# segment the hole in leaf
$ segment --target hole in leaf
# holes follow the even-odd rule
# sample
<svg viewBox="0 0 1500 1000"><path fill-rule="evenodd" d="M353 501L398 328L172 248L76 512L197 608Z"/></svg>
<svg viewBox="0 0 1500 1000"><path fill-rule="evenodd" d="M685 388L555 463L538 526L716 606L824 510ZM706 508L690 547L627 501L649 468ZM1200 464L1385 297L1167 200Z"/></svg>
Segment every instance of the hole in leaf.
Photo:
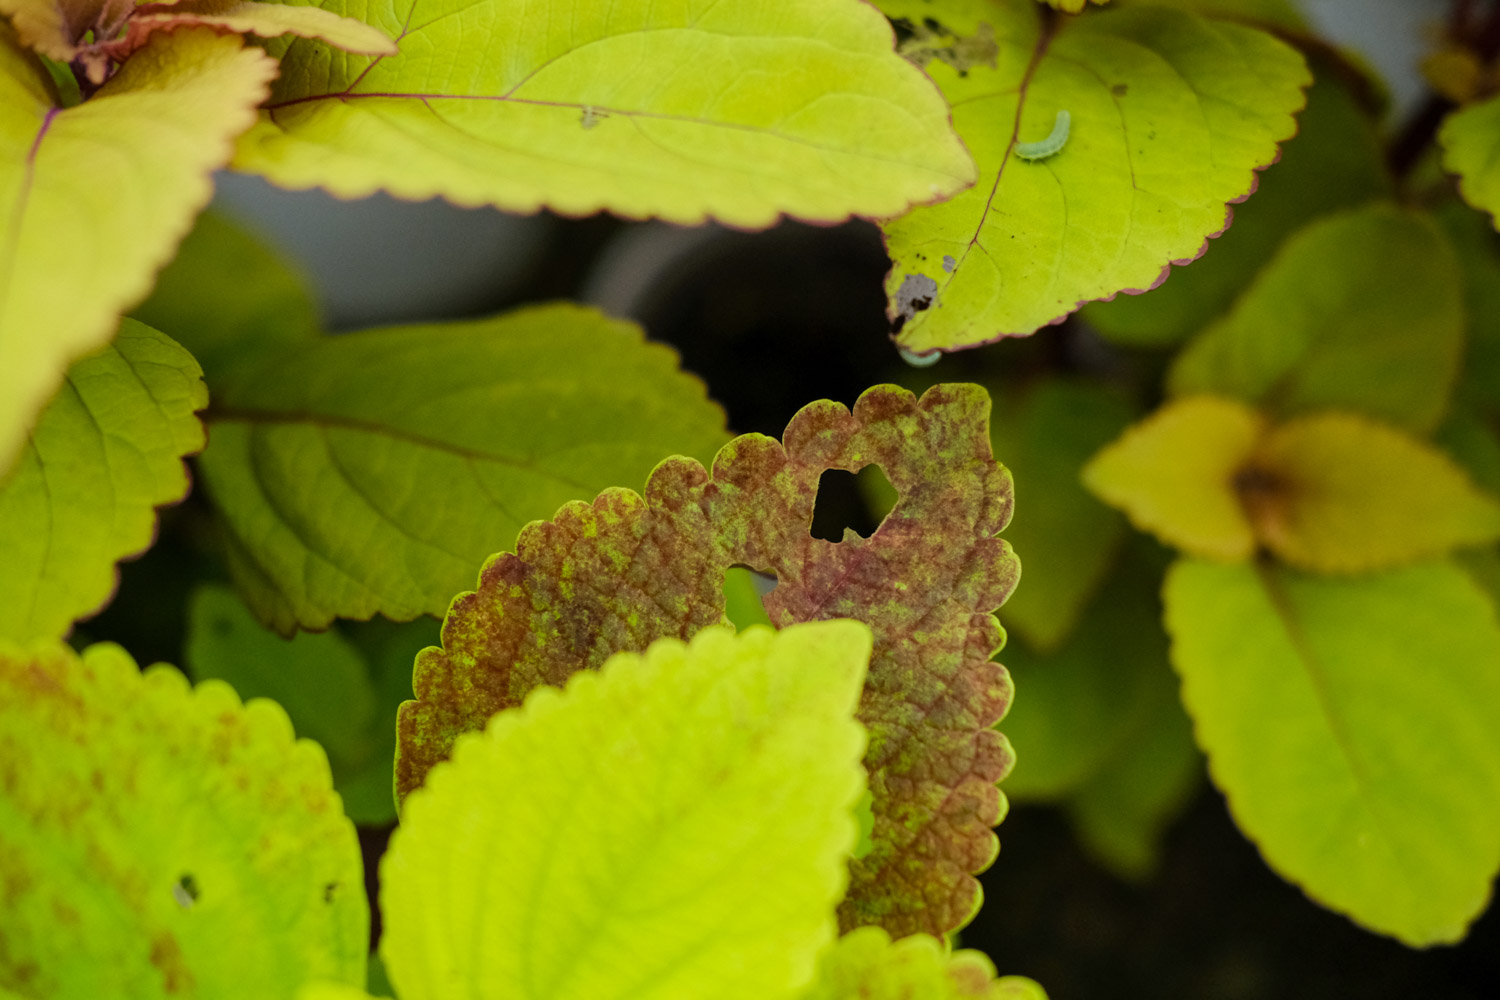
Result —
<svg viewBox="0 0 1500 1000"><path fill-rule="evenodd" d="M171 889L174 900L184 909L191 909L194 904L199 897L200 892L195 879L191 873L184 873L174 884Z"/></svg>
<svg viewBox="0 0 1500 1000"><path fill-rule="evenodd" d="M732 567L726 571L723 587L726 605L726 614L738 631L756 624L771 624L761 601L778 584L775 575L760 573L741 565Z"/></svg>
<svg viewBox="0 0 1500 1000"><path fill-rule="evenodd" d="M897 493L878 465L869 465L856 474L834 469L826 470L820 478L810 533L812 537L834 542L843 540L845 529L851 529L861 537L867 537L876 530L895 504Z"/></svg>

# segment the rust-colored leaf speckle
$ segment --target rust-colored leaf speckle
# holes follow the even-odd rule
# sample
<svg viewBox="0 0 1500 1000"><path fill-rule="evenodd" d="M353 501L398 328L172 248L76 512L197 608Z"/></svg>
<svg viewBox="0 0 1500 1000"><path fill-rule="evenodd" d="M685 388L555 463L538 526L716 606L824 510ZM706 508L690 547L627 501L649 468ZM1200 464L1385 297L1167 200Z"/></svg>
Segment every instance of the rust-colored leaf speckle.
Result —
<svg viewBox="0 0 1500 1000"><path fill-rule="evenodd" d="M449 752L460 733L480 729L492 713L517 705L539 684L560 685L577 669L597 667L618 650L642 650L659 636L686 637L723 619L722 575L732 565L746 565L779 580L764 604L775 625L851 617L868 623L876 641L859 715L872 736L866 762L875 803L874 850L852 865L850 890L840 913L845 928L877 923L897 937L918 932L942 934L966 923L980 903L975 873L991 863L998 846L991 828L1002 816L998 783L1012 763L1009 745L992 727L1006 713L1012 692L1007 672L990 658L1005 636L992 613L1014 589L1020 566L999 533L1009 521L1012 505L1011 476L990 454L987 394L975 385L942 385L918 399L894 386L872 388L850 409L828 401L811 404L794 417L780 442L762 435L743 435L720 450L711 476L693 459L671 458L656 468L642 497L626 490L608 490L591 503L569 503L553 520L524 529L515 553L496 556L483 568L478 589L455 600L443 628L443 647L419 655L415 676L416 701L403 706L399 720L397 790L406 795ZM852 471L878 463L900 495L892 511L868 539L850 533L834 544L809 534L820 475L830 468Z"/></svg>

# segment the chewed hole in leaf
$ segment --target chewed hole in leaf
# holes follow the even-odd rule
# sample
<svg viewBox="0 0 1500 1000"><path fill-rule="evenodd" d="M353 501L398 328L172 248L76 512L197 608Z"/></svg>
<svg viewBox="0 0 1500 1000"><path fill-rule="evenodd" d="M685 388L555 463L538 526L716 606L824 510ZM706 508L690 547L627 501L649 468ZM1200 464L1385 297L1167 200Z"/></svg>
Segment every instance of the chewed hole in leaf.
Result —
<svg viewBox="0 0 1500 1000"><path fill-rule="evenodd" d="M191 909L199 897L200 891L194 877L191 873L183 873L173 885L171 891L174 899L184 910Z"/></svg>
<svg viewBox="0 0 1500 1000"><path fill-rule="evenodd" d="M820 478L810 533L812 537L832 542L842 541L848 529L865 539L876 530L895 503L896 491L878 465L869 465L855 473L834 469L826 470Z"/></svg>

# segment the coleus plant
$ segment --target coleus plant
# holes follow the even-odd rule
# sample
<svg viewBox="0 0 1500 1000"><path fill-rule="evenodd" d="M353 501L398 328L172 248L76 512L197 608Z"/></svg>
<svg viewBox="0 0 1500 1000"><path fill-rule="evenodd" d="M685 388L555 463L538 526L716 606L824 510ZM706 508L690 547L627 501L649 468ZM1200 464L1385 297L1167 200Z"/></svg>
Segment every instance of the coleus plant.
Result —
<svg viewBox="0 0 1500 1000"><path fill-rule="evenodd" d="M1271 864L1325 903L1413 944L1456 939L1483 905L1497 863L1496 634L1493 596L1479 588L1496 536L1493 498L1473 485L1493 447L1490 367L1459 380L1458 357L1487 358L1497 267L1462 215L1399 208L1365 121L1325 61L1297 143L1309 153L1293 199L1258 196L1226 227L1295 131L1310 75L1298 20L1276 2L1119 3L1067 17L1026 0L881 1L785 0L664 4L567 2L71 4L3 0L5 190L12 193L0 260L0 547L0 635L32 645L5 654L18 691L72 692L99 662L106 708L202 699L236 733L234 699L211 682L190 695L162 670L132 689L128 661L105 647L76 660L55 641L111 597L115 562L151 543L157 508L187 491L180 458L196 451L223 563L256 618L286 635L352 618L435 616L535 520L449 612L440 649L421 654L396 743L373 689L404 687L402 655L304 633L278 655L223 589L198 594L189 666L283 700L301 732L320 736L349 810L374 823L391 814L383 770L393 755L410 817L489 787L516 741L554 739L538 756L562 760L571 745L529 719L593 697L646 656L552 696L545 688L662 637L718 636L724 572L739 564L778 574L765 608L776 625L850 616L870 630L869 674L853 715L868 731L868 797L833 794L803 820L828 823L820 864L850 876L764 971L799 969L753 995L996 995L1033 989L931 939L965 923L979 902L972 874L992 861L1009 746L992 728L1011 698L991 612L1014 586L1015 565L993 536L1009 514L1008 476L989 459L979 390L945 387L922 401L876 389L852 411L817 403L776 442L740 438L708 472L689 459L659 466L642 498L619 490L673 452L707 459L728 435L702 387L632 328L571 306L545 306L490 320L323 336L311 304L276 262L211 217L193 232L153 298L126 320L210 193L210 172L224 163L283 185L536 209L766 226L783 214L819 221L880 218L894 262L886 287L897 344L915 361L1058 323L1085 302L1153 288L1224 234L1212 254L1149 295L1088 306L1085 316L1115 344L1172 346L1199 335L1170 368L1168 406L1089 465L1088 486L1185 554L1165 588L1173 661L1212 774ZM1039 778L1099 843L1137 829L1121 867L1147 867L1146 840L1192 783L1194 752L1167 673L1109 669L1121 655L1151 667L1166 654L1151 599L1163 562L1079 487L1080 466L1140 413L1133 395L1074 378L1002 397L993 440L1038 498L1010 535L1033 558L1011 614L1033 673L1057 739L1015 716ZM176 923L220 898L195 868L131 852L133 841L81 850L128 860L117 944L147 994L186 975L242 984L240 966L178 961ZM210 871L243 881L265 858L246 848L322 831L346 846L329 871L264 905L313 919L349 885L348 827L328 820L327 774L264 701L242 712L272 730L312 812L262 834L257 804L232 806L251 825ZM475 931L473 885L431 878L419 860L406 886L436 902L401 906L387 945L401 996L459 988L420 971L446 938ZM903 497L872 537L820 544L805 532L820 471L881 464ZM272 962L274 995L358 988L359 908L339 902L326 950ZM1441 137L1465 195L1485 208L1488 87L1479 73ZM76 940L55 901L34 896L28 948L0 985L33 996ZM174 745L142 706L133 745L114 757L129 801L143 780L129 763ZM35 725L77 735L66 712L29 711L18 697L0 736L36 754ZM69 844L45 795L16 781L32 845ZM314 948L214 922L194 942ZM475 849L400 833L390 863ZM600 914L512 910L527 932ZM1485 69L1495 56L1457 24L1450 49ZM1071 125L1052 155L1018 156L1065 113ZM1441 650L1442 677L1411 672L1418 648ZM1470 471L1461 474L1427 437L1440 425ZM337 658L325 688L291 675ZM736 976L753 959L705 945ZM632 863L592 844L577 863ZM90 788L98 770L69 802L111 810ZM834 905L847 936L823 957ZM1398 689L1417 723L1375 700ZM149 781L184 797L161 762ZM679 703L665 680L643 699ZM1415 797L1431 811L1390 820ZM394 928L438 910L427 930ZM850 843L851 810L870 828ZM86 863L71 885L99 882Z"/></svg>

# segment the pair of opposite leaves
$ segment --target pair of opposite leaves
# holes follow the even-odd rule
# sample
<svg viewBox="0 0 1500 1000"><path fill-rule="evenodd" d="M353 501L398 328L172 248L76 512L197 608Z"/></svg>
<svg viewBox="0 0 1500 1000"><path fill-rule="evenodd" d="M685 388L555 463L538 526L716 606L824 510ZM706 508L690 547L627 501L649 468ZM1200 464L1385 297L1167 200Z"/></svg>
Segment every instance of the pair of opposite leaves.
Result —
<svg viewBox="0 0 1500 1000"><path fill-rule="evenodd" d="M687 644L669 641L575 677L564 691L541 689L519 710L500 714L415 796L382 866L385 963L404 1000L453 994L630 997L638 994L836 1000L858 996L1041 997L1028 980L995 980L993 966L974 952L945 957L933 938L891 942L873 927L834 943L832 908L845 884L865 734L853 719L872 642L865 626L846 621L740 634L711 628ZM13 819L0 828L0 868L14 892L7 902L7 964L0 965L0 993L21 988L28 996L167 995L363 996L368 919L355 834L331 791L326 758L315 743L294 739L286 715L271 701L240 703L228 686L212 680L190 690L175 669L160 665L141 673L122 650L98 645L79 656L60 645L0 648L0 741L9 769L0 804ZM598 753L623 766L602 778Z"/></svg>

